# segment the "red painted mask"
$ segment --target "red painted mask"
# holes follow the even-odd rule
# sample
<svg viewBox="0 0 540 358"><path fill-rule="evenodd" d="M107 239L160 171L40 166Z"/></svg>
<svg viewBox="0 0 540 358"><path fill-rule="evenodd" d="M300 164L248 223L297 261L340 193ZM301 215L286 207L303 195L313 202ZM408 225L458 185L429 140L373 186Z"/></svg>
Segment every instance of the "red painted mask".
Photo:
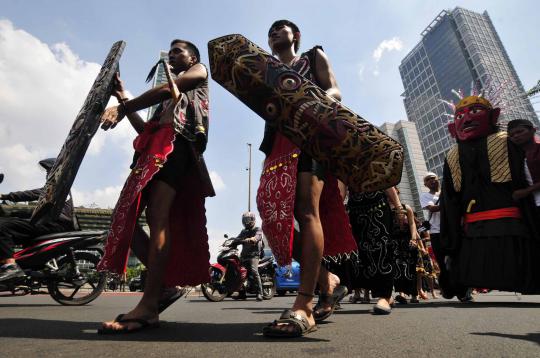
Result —
<svg viewBox="0 0 540 358"><path fill-rule="evenodd" d="M453 128L449 125L450 132L455 131L455 136L460 141L465 141L488 136L496 131L495 125L499 115L499 108L491 109L481 104L475 103L457 110L455 114Z"/></svg>

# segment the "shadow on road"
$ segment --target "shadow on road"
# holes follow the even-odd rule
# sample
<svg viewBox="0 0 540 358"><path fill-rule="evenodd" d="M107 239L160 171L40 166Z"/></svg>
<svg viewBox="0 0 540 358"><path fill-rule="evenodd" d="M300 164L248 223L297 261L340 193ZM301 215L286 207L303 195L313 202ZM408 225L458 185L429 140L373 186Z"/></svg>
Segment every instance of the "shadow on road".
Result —
<svg viewBox="0 0 540 358"><path fill-rule="evenodd" d="M522 340L529 341L536 343L540 346L540 332L536 333L530 333L523 335L507 334L492 332L474 332L470 334L484 336L490 336L506 338Z"/></svg>
<svg viewBox="0 0 540 358"><path fill-rule="evenodd" d="M435 308L440 307L465 308L487 308L491 307L512 308L540 308L540 303L528 302L469 302L465 303L457 302L439 301L441 302L423 302L419 304L400 304L398 303L394 306L397 308Z"/></svg>
<svg viewBox="0 0 540 358"><path fill-rule="evenodd" d="M180 342L259 342L274 343L283 342L283 340L273 340L263 337L261 333L263 325L259 323L187 323L162 321L159 328L129 334L109 335L97 335L97 328L101 326L101 322L80 322L34 319L0 319L0 337L5 338L57 339L68 340L113 341ZM327 342L329 340L307 337L288 339L287 342L301 341L306 342Z"/></svg>
<svg viewBox="0 0 540 358"><path fill-rule="evenodd" d="M276 314L278 317L284 310L289 309L285 307L281 308L277 308L259 307L261 308L255 307L225 307L220 309L225 310L245 310L251 312L249 313L258 314Z"/></svg>
<svg viewBox="0 0 540 358"><path fill-rule="evenodd" d="M0 308L11 307L19 307L17 308L24 307L63 307L58 304L0 304Z"/></svg>

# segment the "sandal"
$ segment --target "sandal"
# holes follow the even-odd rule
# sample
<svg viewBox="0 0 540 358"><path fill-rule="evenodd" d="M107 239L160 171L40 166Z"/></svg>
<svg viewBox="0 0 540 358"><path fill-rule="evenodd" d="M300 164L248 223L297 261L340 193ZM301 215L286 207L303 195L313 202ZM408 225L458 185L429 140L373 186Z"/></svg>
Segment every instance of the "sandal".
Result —
<svg viewBox="0 0 540 358"><path fill-rule="evenodd" d="M284 338L296 338L315 331L317 330L317 326L315 325L310 326L305 316L299 313L297 313L291 310L285 310L278 319L263 328L263 335L267 337ZM294 327L294 330L290 331L282 329L290 326Z"/></svg>
<svg viewBox="0 0 540 358"><path fill-rule="evenodd" d="M347 295L348 291L346 286L341 285L336 287L331 295L325 294L320 294L319 299L317 303L313 309L313 314L316 322L320 322L326 319L331 316L336 309L342 299ZM330 304L330 311L322 311L323 307L322 308L323 304Z"/></svg>
<svg viewBox="0 0 540 358"><path fill-rule="evenodd" d="M135 318L129 319L124 319L125 314L120 314L115 318L114 322L123 323L138 323L140 326L130 329L126 325L121 329L116 329L109 327L102 327L97 330L97 333L102 335L109 334L124 334L137 332L146 329L159 327L159 321L154 322L150 322L147 320Z"/></svg>
<svg viewBox="0 0 540 358"><path fill-rule="evenodd" d="M162 313L163 311L175 302L180 298L186 294L187 290L187 288L178 286L174 286L176 287L172 287L176 290L169 296L159 300L158 303L158 314Z"/></svg>
<svg viewBox="0 0 540 358"><path fill-rule="evenodd" d="M400 295L396 295L394 299L397 302L401 304L406 304L408 303L406 298Z"/></svg>

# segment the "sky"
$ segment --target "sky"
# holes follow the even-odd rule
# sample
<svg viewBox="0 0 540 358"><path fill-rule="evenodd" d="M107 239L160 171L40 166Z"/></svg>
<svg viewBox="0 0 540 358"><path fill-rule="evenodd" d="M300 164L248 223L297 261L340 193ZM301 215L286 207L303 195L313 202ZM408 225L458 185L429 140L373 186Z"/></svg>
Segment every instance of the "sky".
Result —
<svg viewBox="0 0 540 358"><path fill-rule="evenodd" d="M421 39L420 34L441 11L459 6L478 12L487 10L525 89L533 87L540 78L537 16L540 11L539 1L444 1L440 0L322 1L317 0L275 1L244 0L216 1L155 1L2 0L0 11L0 171L6 175L0 193L43 186L45 174L36 165L40 159L56 156L110 48L115 41L124 40L127 45L120 61L121 76L133 97L150 88L144 81L149 70L158 58L160 50L167 50L171 39L182 38L193 42L201 49L202 62L208 64L207 41L226 34L240 33L267 50L267 29L276 19L289 19L298 25L302 33L301 52L321 44L330 60L343 96L343 103L375 125L406 119L402 98L403 88L398 69L401 60ZM211 81L209 144L205 156L218 195L209 199L206 205L211 252L213 257L225 234L235 235L241 230L241 215L248 207L248 142L253 147L251 207L256 212L255 198L259 175L264 157L257 149L262 139L264 121L215 82ZM129 171L135 132L125 120L113 130L96 134L84 159L72 189L76 206L113 207Z"/></svg>

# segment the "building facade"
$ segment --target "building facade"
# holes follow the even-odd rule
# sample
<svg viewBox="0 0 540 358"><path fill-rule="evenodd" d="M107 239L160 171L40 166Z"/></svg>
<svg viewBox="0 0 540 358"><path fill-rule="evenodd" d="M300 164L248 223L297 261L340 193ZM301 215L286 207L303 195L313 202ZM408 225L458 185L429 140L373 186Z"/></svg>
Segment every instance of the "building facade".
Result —
<svg viewBox="0 0 540 358"><path fill-rule="evenodd" d="M480 14L458 7L453 10L442 11L422 33L422 39L402 61L399 68L404 88L404 104L409 121L416 123L428 169L442 176L445 153L454 142L447 130L447 123L453 111L442 100L456 103L460 99L452 92L461 90L463 97L471 94L472 90L483 91L485 96L504 109L499 122L502 127L510 120L518 118L529 119L538 126L538 118L532 106L487 12Z"/></svg>
<svg viewBox="0 0 540 358"><path fill-rule="evenodd" d="M162 84L167 83L167 78L164 70L162 65L160 65L157 69L152 80L152 88ZM148 110L147 119L150 119L153 115L155 111L158 106L154 105ZM168 59L168 53L169 52L161 50L159 56L159 60L163 59L167 61Z"/></svg>
<svg viewBox="0 0 540 358"><path fill-rule="evenodd" d="M422 150L418 134L415 123L408 121L401 120L396 123L385 123L379 128L388 135L399 142L404 147L404 161L402 177L401 181L398 185L401 201L409 206L421 217L423 213L420 201L420 193L425 190L423 183L423 179L427 172L426 163Z"/></svg>

